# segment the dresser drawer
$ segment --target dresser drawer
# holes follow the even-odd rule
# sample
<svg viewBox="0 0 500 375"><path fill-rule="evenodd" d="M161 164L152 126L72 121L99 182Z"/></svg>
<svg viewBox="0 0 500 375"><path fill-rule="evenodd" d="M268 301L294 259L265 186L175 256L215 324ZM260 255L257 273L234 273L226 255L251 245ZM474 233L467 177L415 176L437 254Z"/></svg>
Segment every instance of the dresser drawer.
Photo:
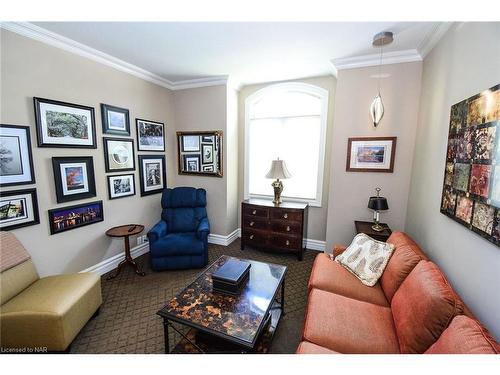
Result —
<svg viewBox="0 0 500 375"><path fill-rule="evenodd" d="M272 235L269 240L269 243L271 247L283 249L295 249L293 250L301 249L302 245L302 239L301 237L297 237L281 235Z"/></svg>
<svg viewBox="0 0 500 375"><path fill-rule="evenodd" d="M265 244L267 240L267 236L265 232L252 230L248 229L244 229L243 236L243 240L249 245L263 245Z"/></svg>
<svg viewBox="0 0 500 375"><path fill-rule="evenodd" d="M303 217L303 215L301 211L297 211L284 209L275 209L271 210L271 216L270 214L271 219L279 219L285 221L294 221L301 222Z"/></svg>
<svg viewBox="0 0 500 375"><path fill-rule="evenodd" d="M243 205L243 215L246 216L257 217L264 218L268 218L268 210L267 208L251 206Z"/></svg>
<svg viewBox="0 0 500 375"><path fill-rule="evenodd" d="M272 231L274 232L278 232L283 234L296 235L301 235L301 223L296 221L291 221L284 219L280 219L282 220L271 220L270 226Z"/></svg>
<svg viewBox="0 0 500 375"><path fill-rule="evenodd" d="M260 229L267 230L269 227L268 220L260 217L255 216L257 217L244 216L243 221L243 227L245 228L256 229Z"/></svg>

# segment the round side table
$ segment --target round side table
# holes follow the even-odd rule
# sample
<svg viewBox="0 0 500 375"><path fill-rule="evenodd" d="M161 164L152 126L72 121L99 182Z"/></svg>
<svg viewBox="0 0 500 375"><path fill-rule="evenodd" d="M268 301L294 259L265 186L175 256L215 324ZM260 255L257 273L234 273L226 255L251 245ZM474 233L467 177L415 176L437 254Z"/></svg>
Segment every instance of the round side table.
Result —
<svg viewBox="0 0 500 375"><path fill-rule="evenodd" d="M145 273L140 271L136 262L132 258L130 252L130 248L129 237L141 233L144 229L144 225L134 224L125 225L114 227L106 231L106 235L110 237L123 237L125 246L125 259L118 264L117 270L114 275L109 276L107 280L113 279L119 274L121 270L126 264L130 264L134 269L136 274L141 276L145 276Z"/></svg>

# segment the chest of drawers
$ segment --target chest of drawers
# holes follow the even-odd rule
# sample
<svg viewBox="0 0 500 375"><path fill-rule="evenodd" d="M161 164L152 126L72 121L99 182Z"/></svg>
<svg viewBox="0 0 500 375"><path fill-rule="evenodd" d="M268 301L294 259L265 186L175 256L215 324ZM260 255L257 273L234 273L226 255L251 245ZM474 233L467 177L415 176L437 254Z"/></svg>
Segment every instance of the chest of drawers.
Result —
<svg viewBox="0 0 500 375"><path fill-rule="evenodd" d="M306 237L307 223L307 215L308 205L300 203L292 203L284 202L277 207L270 201L264 200L250 199L242 202L241 209L241 247L243 251L247 245L258 248L297 253L298 260L302 260L303 250L303 241Z"/></svg>

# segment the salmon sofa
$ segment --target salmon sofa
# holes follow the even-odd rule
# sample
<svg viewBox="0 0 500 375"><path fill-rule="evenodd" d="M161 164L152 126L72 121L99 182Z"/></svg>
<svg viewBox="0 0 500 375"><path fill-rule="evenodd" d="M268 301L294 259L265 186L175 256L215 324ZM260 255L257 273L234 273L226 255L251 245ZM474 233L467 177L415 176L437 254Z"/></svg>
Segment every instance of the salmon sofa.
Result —
<svg viewBox="0 0 500 375"><path fill-rule="evenodd" d="M500 346L472 314L452 288L439 268L431 262L417 244L407 235L401 232L394 232L387 241L395 245L395 249L382 276L374 287L365 286L352 274L326 254L319 254L315 260L308 285L309 293L305 317L302 340L297 349L298 354L321 354L346 353L369 354L452 353L499 354ZM335 257L346 249L342 246L334 246Z"/></svg>

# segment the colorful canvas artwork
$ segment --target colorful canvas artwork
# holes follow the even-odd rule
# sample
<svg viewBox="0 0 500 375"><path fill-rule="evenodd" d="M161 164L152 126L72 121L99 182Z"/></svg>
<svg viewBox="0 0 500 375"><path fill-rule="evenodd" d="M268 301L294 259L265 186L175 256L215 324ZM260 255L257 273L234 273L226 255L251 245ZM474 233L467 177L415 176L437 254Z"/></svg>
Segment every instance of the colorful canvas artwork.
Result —
<svg viewBox="0 0 500 375"><path fill-rule="evenodd" d="M451 108L441 206L439 211L500 247L500 130L496 129L500 126L500 84L451 106Z"/></svg>

